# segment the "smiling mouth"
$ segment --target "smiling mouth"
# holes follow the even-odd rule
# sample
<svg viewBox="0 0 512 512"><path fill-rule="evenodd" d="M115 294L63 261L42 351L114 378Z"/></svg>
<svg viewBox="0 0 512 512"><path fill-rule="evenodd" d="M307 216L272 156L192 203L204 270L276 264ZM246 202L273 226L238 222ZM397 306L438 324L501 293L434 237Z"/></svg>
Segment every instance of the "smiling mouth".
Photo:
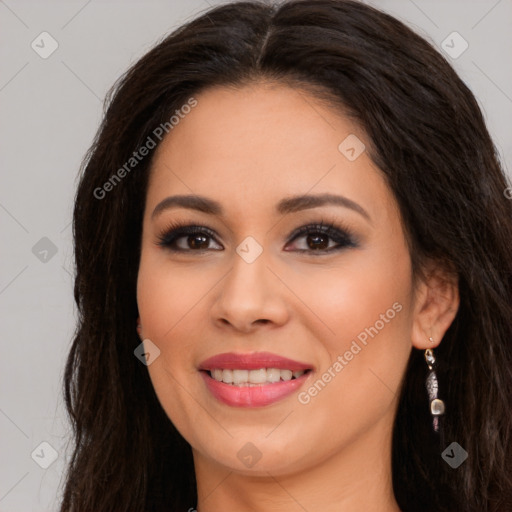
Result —
<svg viewBox="0 0 512 512"><path fill-rule="evenodd" d="M312 370L298 370L271 368L264 368L248 370L246 369L226 369L216 368L205 372L211 377L218 382L222 382L233 386L242 387L247 387L264 386L286 381L294 380L299 378Z"/></svg>

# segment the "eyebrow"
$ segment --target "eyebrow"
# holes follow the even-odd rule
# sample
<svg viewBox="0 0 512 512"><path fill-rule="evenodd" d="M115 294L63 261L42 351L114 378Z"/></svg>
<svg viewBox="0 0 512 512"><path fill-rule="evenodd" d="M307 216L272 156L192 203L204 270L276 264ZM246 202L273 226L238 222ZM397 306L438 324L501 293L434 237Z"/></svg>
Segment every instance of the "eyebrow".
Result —
<svg viewBox="0 0 512 512"><path fill-rule="evenodd" d="M308 195L294 196L283 199L276 205L276 212L280 214L285 214L318 207L330 205L341 206L352 210L358 213L371 223L371 218L367 211L357 203L346 197L327 193L316 195ZM215 215L223 215L223 209L220 203L204 196L196 195L174 195L164 199L154 208L151 218L154 218L164 211L173 208L183 208L195 210L208 214Z"/></svg>

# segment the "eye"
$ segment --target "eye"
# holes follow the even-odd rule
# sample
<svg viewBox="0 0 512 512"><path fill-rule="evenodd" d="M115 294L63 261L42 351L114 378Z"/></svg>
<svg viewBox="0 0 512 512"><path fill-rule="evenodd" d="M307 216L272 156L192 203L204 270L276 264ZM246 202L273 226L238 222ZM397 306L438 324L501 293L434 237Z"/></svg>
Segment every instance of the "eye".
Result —
<svg viewBox="0 0 512 512"><path fill-rule="evenodd" d="M301 227L292 234L291 241L303 238L305 243L302 244L302 248L295 248L294 250L299 252L320 253L327 253L343 249L349 247L356 247L357 245L355 238L347 229L339 228L330 223L325 225L321 222L320 224L312 224Z"/></svg>
<svg viewBox="0 0 512 512"><path fill-rule="evenodd" d="M205 226L172 224L162 234L158 236L158 240L157 244L175 252L193 251L198 252L206 250L211 250L210 243L214 238L214 231ZM222 248L213 248L213 250L224 250Z"/></svg>
<svg viewBox="0 0 512 512"><path fill-rule="evenodd" d="M301 227L293 232L287 247L296 240L303 238L305 243L302 247L284 250L313 254L324 254L350 247L357 247L357 243L355 238L348 229L337 227L333 224L324 225L323 221L319 224L311 224ZM205 226L172 223L158 237L157 245L164 247L175 252L199 252L211 250L225 250L215 241L215 234L213 230ZM213 241L217 246L215 247L210 246Z"/></svg>

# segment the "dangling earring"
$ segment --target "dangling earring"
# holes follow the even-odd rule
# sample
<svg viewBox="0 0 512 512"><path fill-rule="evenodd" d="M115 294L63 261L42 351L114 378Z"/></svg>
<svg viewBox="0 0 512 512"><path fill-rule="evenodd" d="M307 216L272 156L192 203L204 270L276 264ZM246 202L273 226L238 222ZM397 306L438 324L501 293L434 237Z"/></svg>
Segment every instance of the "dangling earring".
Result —
<svg viewBox="0 0 512 512"><path fill-rule="evenodd" d="M425 358L429 371L426 380L426 387L430 403L430 409L433 419L433 428L435 432L439 432L439 426L440 420L439 416L443 415L445 411L445 405L443 401L438 398L438 380L435 372L436 360L434 356L433 349L425 349ZM429 341L433 342L432 337Z"/></svg>

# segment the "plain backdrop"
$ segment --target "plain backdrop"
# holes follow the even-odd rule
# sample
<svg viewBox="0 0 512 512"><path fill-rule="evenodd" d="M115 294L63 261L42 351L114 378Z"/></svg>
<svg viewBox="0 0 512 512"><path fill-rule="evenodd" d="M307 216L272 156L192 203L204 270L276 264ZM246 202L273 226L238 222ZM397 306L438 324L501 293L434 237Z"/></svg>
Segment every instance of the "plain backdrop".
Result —
<svg viewBox="0 0 512 512"><path fill-rule="evenodd" d="M166 34L198 13L222 2L212 0L110 1L101 0L54 2L44 1L0 0L0 174L0 213L2 265L0 271L1 352L0 387L0 512L50 511L58 509L61 479L67 458L66 445L69 439L69 429L62 399L62 376L75 325L75 314L73 296L71 218L76 180L80 162L91 143L101 120L105 93L122 73ZM512 1L376 0L370 2L405 22L444 52L443 40L453 48L447 57L478 99L506 169L511 169L512 56Z"/></svg>

